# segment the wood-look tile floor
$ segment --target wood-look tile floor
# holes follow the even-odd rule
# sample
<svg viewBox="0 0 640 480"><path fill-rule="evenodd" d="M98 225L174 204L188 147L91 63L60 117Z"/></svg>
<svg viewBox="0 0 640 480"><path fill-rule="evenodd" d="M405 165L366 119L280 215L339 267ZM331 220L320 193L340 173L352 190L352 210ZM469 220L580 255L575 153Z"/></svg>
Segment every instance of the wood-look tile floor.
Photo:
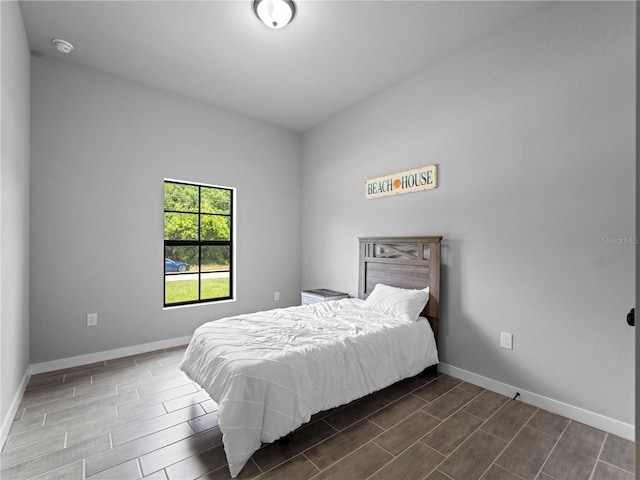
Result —
<svg viewBox="0 0 640 480"><path fill-rule="evenodd" d="M267 445L254 454L238 478L301 480L397 480L633 480L635 444L618 437L569 420L448 376L423 374L404 381L345 406L319 414L290 436L290 442ZM32 376L1 456L0 477L5 480L34 479L72 480L77 479L228 479L229 475L217 420L217 405L178 369L185 347L181 347Z"/></svg>

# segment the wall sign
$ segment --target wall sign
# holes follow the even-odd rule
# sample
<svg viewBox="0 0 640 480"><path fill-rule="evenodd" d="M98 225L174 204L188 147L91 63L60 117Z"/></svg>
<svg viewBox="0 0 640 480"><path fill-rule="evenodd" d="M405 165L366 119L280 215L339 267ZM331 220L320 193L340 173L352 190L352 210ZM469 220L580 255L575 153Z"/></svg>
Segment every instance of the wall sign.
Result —
<svg viewBox="0 0 640 480"><path fill-rule="evenodd" d="M437 188L437 164L432 165L366 180L365 183L365 199L371 199L385 196L401 194Z"/></svg>

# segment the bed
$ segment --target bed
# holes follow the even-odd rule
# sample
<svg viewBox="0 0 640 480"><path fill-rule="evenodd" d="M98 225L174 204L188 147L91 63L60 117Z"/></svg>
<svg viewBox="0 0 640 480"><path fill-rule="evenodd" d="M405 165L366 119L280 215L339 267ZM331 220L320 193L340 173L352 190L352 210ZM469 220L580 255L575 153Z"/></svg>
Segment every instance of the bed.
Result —
<svg viewBox="0 0 640 480"><path fill-rule="evenodd" d="M345 404L437 365L437 339L439 315L441 237L362 237L360 241L358 297L252 313L209 322L196 329L181 364L181 369L205 390L218 405L219 423L231 476L235 478L252 455L264 443L274 442L306 423L313 414Z"/></svg>

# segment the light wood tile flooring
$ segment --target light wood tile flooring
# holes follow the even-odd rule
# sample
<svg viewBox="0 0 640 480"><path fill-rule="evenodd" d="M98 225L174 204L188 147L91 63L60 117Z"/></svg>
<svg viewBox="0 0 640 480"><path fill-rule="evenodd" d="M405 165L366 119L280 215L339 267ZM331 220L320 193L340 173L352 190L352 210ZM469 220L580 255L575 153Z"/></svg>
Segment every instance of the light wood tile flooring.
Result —
<svg viewBox="0 0 640 480"><path fill-rule="evenodd" d="M397 480L633 480L634 465L634 443L447 376L423 374L403 381L348 405L313 417L311 422L291 435L289 444L283 442L267 445L255 453L240 475L241 479L284 480ZM217 418L217 405L178 369L184 347L32 376L1 456L0 477L5 480L32 479L182 479L229 479Z"/></svg>

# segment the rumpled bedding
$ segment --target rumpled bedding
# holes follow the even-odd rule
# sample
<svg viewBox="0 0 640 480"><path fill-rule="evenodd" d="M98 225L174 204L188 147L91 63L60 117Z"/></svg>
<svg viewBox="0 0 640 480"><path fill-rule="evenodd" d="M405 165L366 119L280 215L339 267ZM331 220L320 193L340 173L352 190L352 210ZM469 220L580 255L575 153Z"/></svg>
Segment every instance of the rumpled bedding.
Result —
<svg viewBox="0 0 640 480"><path fill-rule="evenodd" d="M254 452L264 443L273 442L309 421L311 415L349 402L411 376L439 362L432 330L424 317L414 321L401 320L365 309L360 299L344 299L335 301L278 309L225 318L207 323L196 329L180 367L188 377L200 385L218 405L219 422L231 476L235 478Z"/></svg>

